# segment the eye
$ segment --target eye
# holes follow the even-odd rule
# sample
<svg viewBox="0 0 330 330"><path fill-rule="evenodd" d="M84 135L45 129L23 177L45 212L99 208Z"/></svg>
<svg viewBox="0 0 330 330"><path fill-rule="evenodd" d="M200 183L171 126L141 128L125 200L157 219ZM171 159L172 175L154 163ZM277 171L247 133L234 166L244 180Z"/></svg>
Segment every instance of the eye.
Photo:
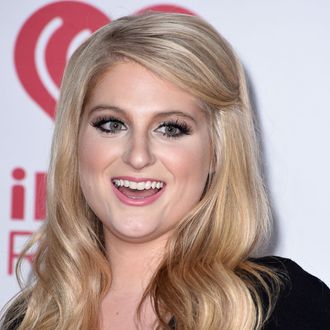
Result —
<svg viewBox="0 0 330 330"><path fill-rule="evenodd" d="M103 118L98 118L90 124L94 127L105 133L112 134L118 133L118 132L127 130L127 128L124 123L120 120L113 117L101 117Z"/></svg>
<svg viewBox="0 0 330 330"><path fill-rule="evenodd" d="M177 138L183 135L187 135L191 134L191 129L187 124L186 122L180 122L178 120L174 121L167 121L162 123L155 131L159 132L164 136L171 138Z"/></svg>

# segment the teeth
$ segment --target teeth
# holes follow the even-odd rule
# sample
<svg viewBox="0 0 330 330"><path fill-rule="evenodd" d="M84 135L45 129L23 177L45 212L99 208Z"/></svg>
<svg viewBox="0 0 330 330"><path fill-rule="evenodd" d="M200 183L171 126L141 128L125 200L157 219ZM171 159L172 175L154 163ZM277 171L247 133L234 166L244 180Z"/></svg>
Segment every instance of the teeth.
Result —
<svg viewBox="0 0 330 330"><path fill-rule="evenodd" d="M132 189L137 189L137 183L135 182L129 182L129 188Z"/></svg>
<svg viewBox="0 0 330 330"><path fill-rule="evenodd" d="M137 190L144 190L145 188L145 183L144 182L141 182L137 183L137 188L136 186Z"/></svg>
<svg viewBox="0 0 330 330"><path fill-rule="evenodd" d="M163 182L159 181L149 181L137 182L126 180L118 179L114 179L113 182L116 186L117 187L127 187L131 189L140 190L144 190L155 189L155 188L159 189L163 188L164 184Z"/></svg>

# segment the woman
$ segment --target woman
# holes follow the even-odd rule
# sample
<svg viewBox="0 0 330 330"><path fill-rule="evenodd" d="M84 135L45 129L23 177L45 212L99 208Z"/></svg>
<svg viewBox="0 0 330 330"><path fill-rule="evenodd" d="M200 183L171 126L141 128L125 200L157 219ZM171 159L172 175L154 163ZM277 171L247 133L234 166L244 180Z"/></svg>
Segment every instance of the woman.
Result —
<svg viewBox="0 0 330 330"><path fill-rule="evenodd" d="M52 149L52 156L48 180L48 215L46 224L34 237L27 250L36 243L38 247L34 262L35 281L23 290L11 305L3 322L2 329L199 329L324 329L329 321L329 290L324 284L305 272L290 260L275 258L252 259L251 255L266 237L269 227L269 207L261 176L253 120L243 71L230 46L213 28L199 18L185 15L152 13L117 20L99 30L77 49L69 62L63 80ZM307 290L305 299L301 289Z"/></svg>

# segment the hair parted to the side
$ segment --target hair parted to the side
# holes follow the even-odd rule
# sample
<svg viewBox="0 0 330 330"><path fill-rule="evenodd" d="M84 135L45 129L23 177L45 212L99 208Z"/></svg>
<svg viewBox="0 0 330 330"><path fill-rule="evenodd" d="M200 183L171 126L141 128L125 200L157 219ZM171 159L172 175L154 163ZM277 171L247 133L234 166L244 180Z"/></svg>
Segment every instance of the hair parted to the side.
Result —
<svg viewBox="0 0 330 330"><path fill-rule="evenodd" d="M51 164L48 175L47 206L47 221L31 241L26 251L33 245L38 244L33 266L35 282L23 290L10 307L17 314L6 319L7 324L25 316L19 329L97 329L99 325L99 311L102 298L110 287L111 271L105 254L102 228L99 221L88 206L80 188L78 176L77 144L80 122L85 103L100 78L115 62L129 60L138 63L193 95L199 100L201 108L209 114L213 157L209 178L200 202L182 220L168 243L165 256L145 293L144 299L151 294L159 321L159 328L167 328L168 315L174 315L177 329L259 329L270 314L280 281L275 272L248 259L252 254L262 239L267 237L270 218L269 206L260 171L258 148L252 114L243 70L239 61L228 43L208 24L198 17L180 14L150 13L137 16L123 17L100 29L78 48L71 58L65 72L62 84L52 148ZM261 300L261 292L269 297L266 308Z"/></svg>

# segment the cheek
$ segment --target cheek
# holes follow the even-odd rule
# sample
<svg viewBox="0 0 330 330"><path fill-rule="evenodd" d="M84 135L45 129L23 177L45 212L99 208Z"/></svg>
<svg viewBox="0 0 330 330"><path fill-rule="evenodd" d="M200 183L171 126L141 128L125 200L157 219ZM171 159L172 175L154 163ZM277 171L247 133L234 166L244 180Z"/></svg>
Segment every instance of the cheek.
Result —
<svg viewBox="0 0 330 330"><path fill-rule="evenodd" d="M102 162L102 157L100 157L99 147L94 143L92 138L89 138L88 134L84 134L79 137L78 153L79 175L80 185L85 197L90 205L90 199L94 192L92 177L96 175L98 168Z"/></svg>
<svg viewBox="0 0 330 330"><path fill-rule="evenodd" d="M100 149L102 149L101 144L96 143L95 139L90 135L92 134L85 133L80 136L78 148L78 156L79 166L81 171L90 170L97 165L97 164L102 162L102 153L100 153Z"/></svg>
<svg viewBox="0 0 330 330"><path fill-rule="evenodd" d="M81 188L88 203L93 204L97 195L107 188L102 184L106 169L109 163L111 163L113 158L110 151L114 149L108 147L107 142L100 139L87 129L79 138L78 153L79 175Z"/></svg>
<svg viewBox="0 0 330 330"><path fill-rule="evenodd" d="M173 175L176 180L183 179L187 181L191 184L195 183L199 185L204 182L209 171L210 161L210 157L209 144L205 143L205 141L209 141L207 135L205 139L199 138L189 140L185 143L179 144L175 147L162 148L160 157L168 169Z"/></svg>
<svg viewBox="0 0 330 330"><path fill-rule="evenodd" d="M100 138L94 134L87 133L86 133L80 137L78 149L78 157L80 172L81 176L87 175L92 173L95 174L101 174L103 169L104 169L112 162L118 157L120 149L118 143L111 143L110 139Z"/></svg>

